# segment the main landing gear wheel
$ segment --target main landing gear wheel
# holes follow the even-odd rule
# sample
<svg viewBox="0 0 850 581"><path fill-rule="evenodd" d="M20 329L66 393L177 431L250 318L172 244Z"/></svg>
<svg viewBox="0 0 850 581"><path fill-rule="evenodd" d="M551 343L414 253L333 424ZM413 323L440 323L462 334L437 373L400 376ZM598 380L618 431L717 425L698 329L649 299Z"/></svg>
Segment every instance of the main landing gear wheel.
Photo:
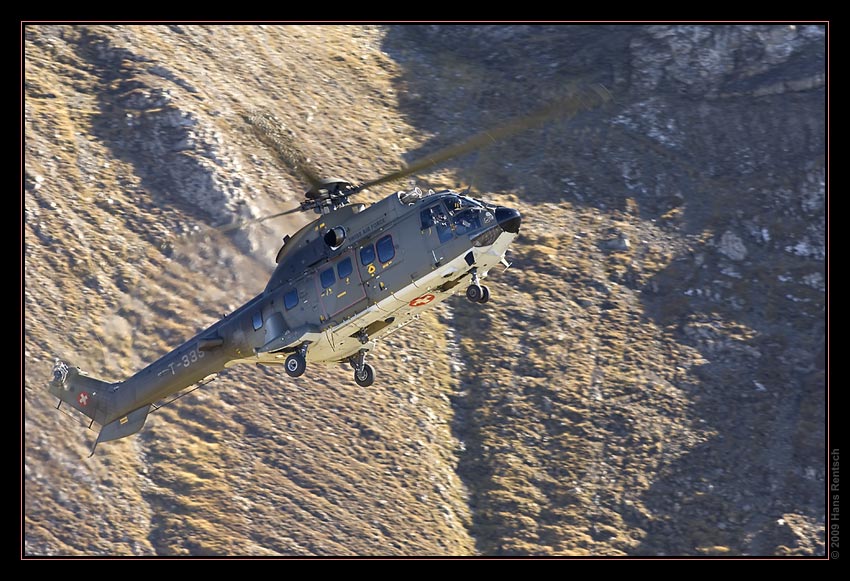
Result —
<svg viewBox="0 0 850 581"><path fill-rule="evenodd" d="M374 370L372 366L368 364L363 364L360 370L355 370L354 377L356 383L362 387L368 387L372 385L374 381Z"/></svg>
<svg viewBox="0 0 850 581"><path fill-rule="evenodd" d="M481 285L477 284L473 284L468 287L466 291L466 298L472 302L480 302L484 295L484 291Z"/></svg>
<svg viewBox="0 0 850 581"><path fill-rule="evenodd" d="M358 353L349 358L349 362L354 370L354 379L357 384L362 387L368 387L373 384L375 375L374 368L370 365L365 363L367 351L366 349L361 349ZM368 337L366 337L367 340L363 343L368 342Z"/></svg>
<svg viewBox="0 0 850 581"><path fill-rule="evenodd" d="M286 358L285 363L285 369L287 374L292 377L300 377L306 371L306 360L300 353L293 353Z"/></svg>

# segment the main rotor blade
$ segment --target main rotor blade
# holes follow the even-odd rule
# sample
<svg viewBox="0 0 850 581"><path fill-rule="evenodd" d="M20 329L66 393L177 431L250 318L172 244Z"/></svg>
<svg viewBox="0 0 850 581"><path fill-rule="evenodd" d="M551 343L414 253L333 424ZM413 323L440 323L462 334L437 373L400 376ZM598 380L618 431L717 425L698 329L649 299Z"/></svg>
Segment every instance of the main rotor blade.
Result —
<svg viewBox="0 0 850 581"><path fill-rule="evenodd" d="M293 137L288 133L284 125L274 116L266 111L255 110L243 115L244 120L250 124L259 138L275 152L280 160L288 167L303 177L311 186L318 187L321 182L318 174L303 155L295 144Z"/></svg>
<svg viewBox="0 0 850 581"><path fill-rule="evenodd" d="M597 84L575 92L565 98L548 105L526 116L513 119L499 126L479 133L458 144L447 147L425 157L389 174L362 184L353 189L352 194L370 187L397 180L431 167L453 158L472 152L498 141L543 124L548 121L558 118L568 119L580 112L600 105L612 99L610 93L601 85Z"/></svg>
<svg viewBox="0 0 850 581"><path fill-rule="evenodd" d="M225 233L240 229L248 225L255 224L279 217L303 211L302 207L299 206L285 211L254 219L234 223L216 228L219 232Z"/></svg>

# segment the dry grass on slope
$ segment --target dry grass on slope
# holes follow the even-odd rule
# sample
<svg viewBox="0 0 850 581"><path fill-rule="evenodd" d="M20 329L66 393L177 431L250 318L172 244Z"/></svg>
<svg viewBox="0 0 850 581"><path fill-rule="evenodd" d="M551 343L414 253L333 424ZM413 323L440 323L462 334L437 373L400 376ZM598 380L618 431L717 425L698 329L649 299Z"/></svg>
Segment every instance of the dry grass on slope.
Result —
<svg viewBox="0 0 850 581"><path fill-rule="evenodd" d="M151 417L140 436L102 446L95 458L85 459L88 435L54 410L43 389L53 356L63 355L94 374L110 379L126 376L263 288L280 237L305 218L247 231L233 243L217 235L187 239L180 234L296 202L304 185L283 171L239 119L243 106L264 107L281 117L304 141L304 148L323 172L366 179L400 163L399 156L412 141L409 129L393 111L393 65L379 50L380 31L371 27L208 28L188 27L32 27L27 29L25 289L25 553L34 554L464 554L474 550L464 525L469 519L454 466L456 458L448 420L451 415L443 328L434 318L401 333L376 353L380 382L370 391L354 387L348 372L315 366L302 380L291 381L275 369L234 369L212 384ZM188 120L195 149L206 151L206 158L174 146L179 133L170 133L172 117ZM183 188L177 191L160 177L158 168L180 172Z"/></svg>

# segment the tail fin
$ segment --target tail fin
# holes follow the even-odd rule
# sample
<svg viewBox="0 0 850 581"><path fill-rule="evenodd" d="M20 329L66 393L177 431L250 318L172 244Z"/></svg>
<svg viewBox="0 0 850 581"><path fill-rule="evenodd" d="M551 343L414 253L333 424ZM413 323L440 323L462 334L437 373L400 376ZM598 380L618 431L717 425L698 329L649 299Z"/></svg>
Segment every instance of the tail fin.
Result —
<svg viewBox="0 0 850 581"><path fill-rule="evenodd" d="M114 393L120 384L105 382L91 377L79 369L57 359L53 369L53 378L48 387L49 392L60 399L60 407L64 402L99 424L104 424L109 416L114 406L110 405L114 397Z"/></svg>
<svg viewBox="0 0 850 581"><path fill-rule="evenodd" d="M93 455L98 442L108 441L131 435L139 431L144 424L151 406L145 405L116 419L116 413L122 413L116 408L117 391L121 384L105 382L89 376L78 368L70 366L66 363L57 359L53 369L53 378L48 385L48 391L60 400L59 408L65 403L102 426L91 452Z"/></svg>

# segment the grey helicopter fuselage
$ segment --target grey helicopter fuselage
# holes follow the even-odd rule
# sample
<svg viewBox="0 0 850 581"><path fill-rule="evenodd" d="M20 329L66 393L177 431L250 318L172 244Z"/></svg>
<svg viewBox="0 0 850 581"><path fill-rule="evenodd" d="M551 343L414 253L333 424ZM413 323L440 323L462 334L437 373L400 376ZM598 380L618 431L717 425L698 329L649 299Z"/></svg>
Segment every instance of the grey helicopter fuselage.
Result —
<svg viewBox="0 0 850 581"><path fill-rule="evenodd" d="M407 324L464 287L470 300L481 303L488 301L490 292L478 282L496 265L505 262L505 251L518 233L521 219L518 210L488 205L450 190L423 194L418 190L395 193L372 205L348 204L324 214L285 240L277 256L277 266L263 292L171 352L122 382L110 383L97 380L63 362L56 363L49 391L103 427L95 443L132 435L142 427L149 412L168 397L211 378L220 371L238 363L281 364L293 378L303 374L308 363L347 363L353 367L357 384L371 385L375 371L363 360L378 340Z"/></svg>

